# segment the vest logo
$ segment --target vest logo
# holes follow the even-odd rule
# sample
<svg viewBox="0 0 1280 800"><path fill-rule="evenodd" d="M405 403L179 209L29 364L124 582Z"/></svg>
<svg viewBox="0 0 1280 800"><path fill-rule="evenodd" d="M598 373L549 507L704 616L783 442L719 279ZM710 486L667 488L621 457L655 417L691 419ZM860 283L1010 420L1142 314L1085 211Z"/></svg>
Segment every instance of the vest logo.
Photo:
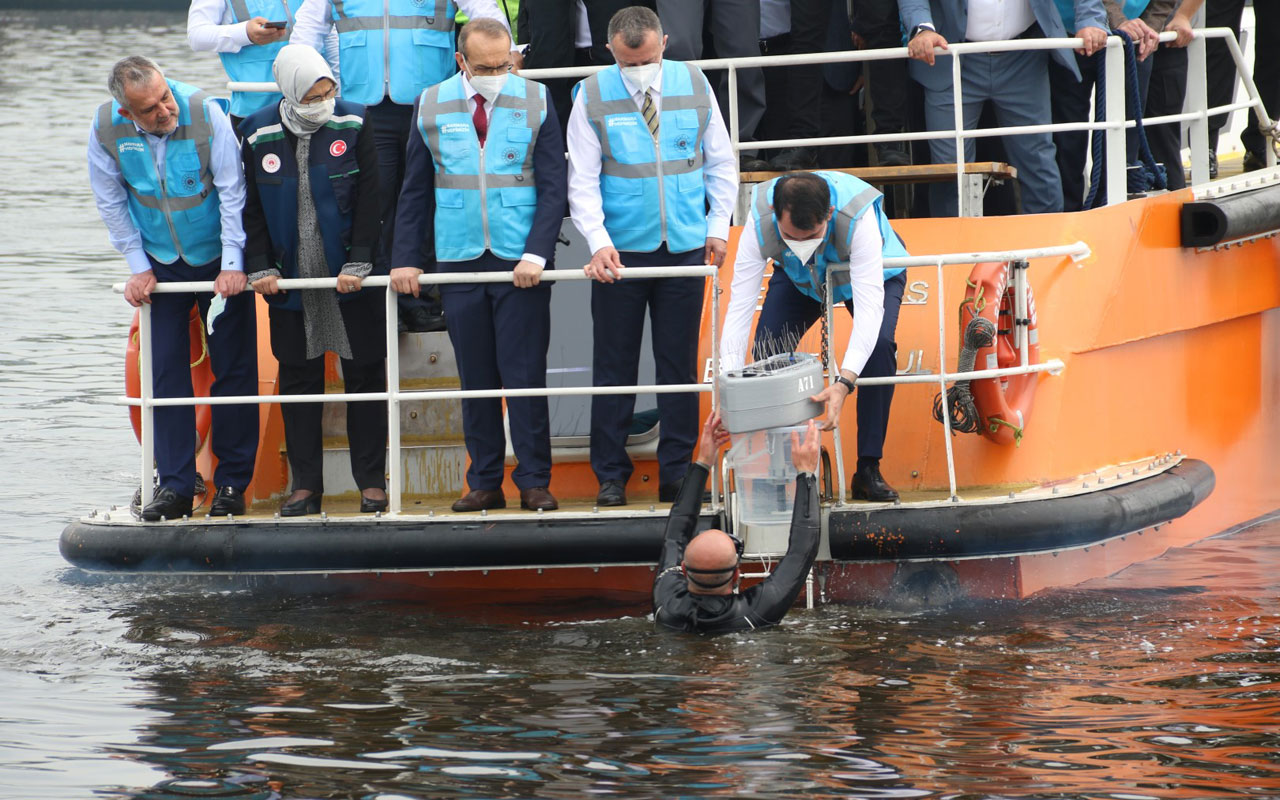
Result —
<svg viewBox="0 0 1280 800"><path fill-rule="evenodd" d="M269 153L263 156L261 163L263 171L269 174L273 174L277 172L281 169L281 161L278 155L273 153Z"/></svg>
<svg viewBox="0 0 1280 800"><path fill-rule="evenodd" d="M182 182L185 189L189 191L194 189L198 182L195 175L191 174L186 174L183 178Z"/></svg>
<svg viewBox="0 0 1280 800"><path fill-rule="evenodd" d="M142 142L132 141L120 141L118 144L118 152L122 154L128 152L137 152L142 153L146 150L145 146Z"/></svg>
<svg viewBox="0 0 1280 800"><path fill-rule="evenodd" d="M509 147L502 152L502 159L508 163L514 163L518 156L518 152L515 148Z"/></svg>
<svg viewBox="0 0 1280 800"><path fill-rule="evenodd" d="M689 150L690 146L690 142L687 136L682 135L676 140L675 145L678 150L685 151Z"/></svg>
<svg viewBox="0 0 1280 800"><path fill-rule="evenodd" d="M334 141L329 148L329 152L332 157L339 157L346 153L348 148L346 142L340 139Z"/></svg>
<svg viewBox="0 0 1280 800"><path fill-rule="evenodd" d="M520 121L524 119L524 112L520 110L514 110L511 114L511 119L514 121Z"/></svg>
<svg viewBox="0 0 1280 800"><path fill-rule="evenodd" d="M629 126L633 127L639 125L635 115L614 115L607 118L606 127L625 127Z"/></svg>
<svg viewBox="0 0 1280 800"><path fill-rule="evenodd" d="M445 135L458 134L464 134L470 132L471 126L464 123L446 123L440 127L441 133Z"/></svg>
<svg viewBox="0 0 1280 800"><path fill-rule="evenodd" d="M425 0L411 0L412 5L416 7L421 7L425 5Z"/></svg>

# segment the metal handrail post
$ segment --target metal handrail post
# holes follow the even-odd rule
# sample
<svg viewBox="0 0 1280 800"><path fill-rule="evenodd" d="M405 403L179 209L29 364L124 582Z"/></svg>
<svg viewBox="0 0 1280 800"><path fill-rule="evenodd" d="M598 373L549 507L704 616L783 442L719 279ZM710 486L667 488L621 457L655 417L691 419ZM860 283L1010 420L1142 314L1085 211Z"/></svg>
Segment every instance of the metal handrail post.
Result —
<svg viewBox="0 0 1280 800"><path fill-rule="evenodd" d="M825 277L826 289L822 313L824 314L827 332L826 352L827 368L827 387L834 385L836 376L840 376L840 369L835 360L834 341L830 333L834 330L832 271L828 270ZM836 459L837 481L839 486L838 505L845 504L845 475L840 430L840 421L837 417L832 432Z"/></svg>
<svg viewBox="0 0 1280 800"><path fill-rule="evenodd" d="M1105 115L1106 119L1105 140L1107 193L1106 199L1107 205L1114 205L1127 201L1126 109L1126 77L1124 69L1124 50L1117 36L1109 36L1104 55L1104 76L1106 89Z"/></svg>
<svg viewBox="0 0 1280 800"><path fill-rule="evenodd" d="M398 295L389 284L385 290L385 318L387 393L386 410L389 447L388 484L388 511L392 514L400 514L402 507L402 468L400 434L400 383L398 317Z"/></svg>
<svg viewBox="0 0 1280 800"><path fill-rule="evenodd" d="M1030 318L1028 299L1028 293L1029 281L1027 273L1029 266L1029 262L1010 262L1010 268L1013 272L1015 295L1014 326L1015 346L1020 352L1021 367L1029 366L1029 337L1030 324L1022 325L1021 320Z"/></svg>
<svg viewBox="0 0 1280 800"><path fill-rule="evenodd" d="M1188 45L1187 99L1193 111L1198 112L1199 116L1192 120L1189 127L1191 154L1191 183L1196 186L1210 181L1208 165L1208 110L1206 66L1206 40L1204 36L1195 36ZM1181 164L1177 164L1176 168L1181 169Z"/></svg>
<svg viewBox="0 0 1280 800"><path fill-rule="evenodd" d="M965 141L964 132L964 116L960 57L958 53L952 56L953 110L954 139L956 168L957 215L962 217L965 213L964 202L966 194L964 188L966 157L964 146Z"/></svg>
<svg viewBox="0 0 1280 800"><path fill-rule="evenodd" d="M154 485L152 477L155 468L154 461L154 407L151 403L154 391L153 372L151 303L143 303L139 308L139 351L138 364L140 379L141 458L140 465L140 508L144 508L154 500Z"/></svg>
<svg viewBox="0 0 1280 800"><path fill-rule="evenodd" d="M945 298L943 278L944 268L944 260L940 258L936 262L938 282L939 358L938 380L942 399L945 448L949 481L950 496L953 501L958 498L952 438L952 429L949 409L946 400L947 396L946 345L946 327Z"/></svg>
<svg viewBox="0 0 1280 800"><path fill-rule="evenodd" d="M711 409L713 413L719 408L718 381L719 369L718 345L719 339L719 295L720 291L719 276L718 272L714 275L708 276L711 286L711 304L712 308L711 319ZM712 500L711 505L713 511L719 508L717 470L713 467L710 471L711 496ZM715 458L720 459L721 455L718 451Z"/></svg>

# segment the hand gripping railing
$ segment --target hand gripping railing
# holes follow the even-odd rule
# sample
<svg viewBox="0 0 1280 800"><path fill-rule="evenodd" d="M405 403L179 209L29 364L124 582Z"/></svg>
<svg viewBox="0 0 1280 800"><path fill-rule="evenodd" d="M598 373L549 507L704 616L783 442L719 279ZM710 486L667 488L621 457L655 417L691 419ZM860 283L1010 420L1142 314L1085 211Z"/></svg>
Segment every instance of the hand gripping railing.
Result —
<svg viewBox="0 0 1280 800"><path fill-rule="evenodd" d="M717 402L715 380L708 384L682 384L477 390L400 391L399 369L397 293L391 289L389 276L373 276L363 280L363 287L385 287L388 391L372 393L343 393L166 398L154 398L151 350L151 305L143 304L139 316L139 347L140 397L120 399L123 404L141 407L141 499L143 507L153 499L154 437L154 408L167 406L360 401L383 401L387 402L389 451L388 476L389 513L401 513L402 475L400 435L400 401L405 400L433 400L501 397L711 392L713 405ZM419 284L512 283L514 272L425 273L419 277ZM717 268L706 266L626 268L620 279L687 277L715 277ZM280 290L335 289L337 278L283 279L278 282ZM213 292L214 282L158 282L152 293ZM719 291L712 290L712 374L718 374L718 355ZM567 270L544 270L541 281L591 280L582 270ZM712 475L713 508L717 504L717 479ZM112 286L117 293L125 291L123 282Z"/></svg>
<svg viewBox="0 0 1280 800"><path fill-rule="evenodd" d="M1125 92L1114 89L1126 84L1122 41L1115 35L1107 37L1104 60L1104 78L1108 87L1103 121L995 127L978 130L964 130L961 60L969 54L1082 48L1085 44L1081 38L1028 39L950 44L947 50L935 50L936 56L951 56L954 129L947 130L820 137L741 142L738 137L737 69L889 60L907 58L906 47L840 52L695 60L689 62L705 70L724 69L729 73L728 128L734 151L775 148L887 142L908 142L955 138L957 193L963 198L965 174L964 139L1062 131L1105 131L1107 164L1107 204L1118 204L1127 198L1125 130L1136 124L1125 118ZM1211 116L1251 107L1257 115L1259 129L1267 136L1274 136L1274 122L1269 118L1233 33L1227 28L1196 29L1188 49L1188 111L1144 119L1144 126L1189 121L1193 185L1209 181L1208 121ZM1210 108L1207 99L1205 43L1208 38L1224 39L1249 99ZM534 79L585 77L605 67L594 66L521 70L520 75ZM279 91L274 83L228 82L231 91ZM1269 167L1277 163L1274 147L1267 148L1266 162ZM1160 33L1162 44L1175 40L1175 33Z"/></svg>

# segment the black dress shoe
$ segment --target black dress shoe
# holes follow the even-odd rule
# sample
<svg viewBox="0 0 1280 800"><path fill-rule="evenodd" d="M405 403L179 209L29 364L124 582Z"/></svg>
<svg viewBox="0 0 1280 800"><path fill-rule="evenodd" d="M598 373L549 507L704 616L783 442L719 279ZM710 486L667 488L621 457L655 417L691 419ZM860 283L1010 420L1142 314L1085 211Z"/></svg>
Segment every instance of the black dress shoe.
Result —
<svg viewBox="0 0 1280 800"><path fill-rule="evenodd" d="M192 498L179 495L174 490L164 487L157 489L153 499L141 512L142 519L146 521L173 520L190 515L192 511Z"/></svg>
<svg viewBox="0 0 1280 800"><path fill-rule="evenodd" d="M506 507L505 497L500 489L494 490L473 490L452 504L451 509L456 512L473 512L482 510L499 509Z"/></svg>
<svg viewBox="0 0 1280 800"><path fill-rule="evenodd" d="M244 515L246 508L245 499L241 491L229 486L218 487L209 512L213 516Z"/></svg>
<svg viewBox="0 0 1280 800"><path fill-rule="evenodd" d="M378 499L371 498L362 495L361 499L360 508L360 513L368 513L385 512L389 506L389 498L385 497Z"/></svg>
<svg viewBox="0 0 1280 800"><path fill-rule="evenodd" d="M753 156L745 155L740 156L740 172L758 172L770 170L770 165L768 161Z"/></svg>
<svg viewBox="0 0 1280 800"><path fill-rule="evenodd" d="M851 490L853 499L875 502L891 502L899 499L899 494L883 479L877 462L858 466L851 482Z"/></svg>
<svg viewBox="0 0 1280 800"><path fill-rule="evenodd" d="M596 502L597 506L621 506L627 504L625 489L625 482L618 480L609 480L601 483Z"/></svg>
<svg viewBox="0 0 1280 800"><path fill-rule="evenodd" d="M287 502L281 506L280 513L281 517L291 517L311 515L320 513L323 495L319 493L313 493L305 497L291 502Z"/></svg>
<svg viewBox="0 0 1280 800"><path fill-rule="evenodd" d="M772 159L769 163L773 170L782 171L795 171L815 168L817 164L816 157L809 148L796 147L786 149Z"/></svg>
<svg viewBox="0 0 1280 800"><path fill-rule="evenodd" d="M532 487L520 490L521 501L520 505L522 509L531 510L542 510L547 511L559 509L558 502L546 487Z"/></svg>
<svg viewBox="0 0 1280 800"><path fill-rule="evenodd" d="M681 487L683 483L683 479L660 485L658 496L659 502L666 503L674 503L678 497Z"/></svg>
<svg viewBox="0 0 1280 800"><path fill-rule="evenodd" d="M907 143L901 142L881 142L876 145L878 165L882 167L897 167L910 165L911 161Z"/></svg>

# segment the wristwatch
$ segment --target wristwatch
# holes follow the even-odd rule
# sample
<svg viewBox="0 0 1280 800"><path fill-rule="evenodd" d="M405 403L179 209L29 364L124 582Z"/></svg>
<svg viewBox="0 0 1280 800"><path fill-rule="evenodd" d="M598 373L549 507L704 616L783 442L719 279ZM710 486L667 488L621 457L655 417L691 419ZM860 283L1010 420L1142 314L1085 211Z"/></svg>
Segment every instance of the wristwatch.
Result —
<svg viewBox="0 0 1280 800"><path fill-rule="evenodd" d="M855 388L854 382L842 375L835 379L834 383L845 385L849 395L853 393Z"/></svg>
<svg viewBox="0 0 1280 800"><path fill-rule="evenodd" d="M930 31L936 33L936 29L929 23L921 23L914 27L908 40L913 39L923 31Z"/></svg>

